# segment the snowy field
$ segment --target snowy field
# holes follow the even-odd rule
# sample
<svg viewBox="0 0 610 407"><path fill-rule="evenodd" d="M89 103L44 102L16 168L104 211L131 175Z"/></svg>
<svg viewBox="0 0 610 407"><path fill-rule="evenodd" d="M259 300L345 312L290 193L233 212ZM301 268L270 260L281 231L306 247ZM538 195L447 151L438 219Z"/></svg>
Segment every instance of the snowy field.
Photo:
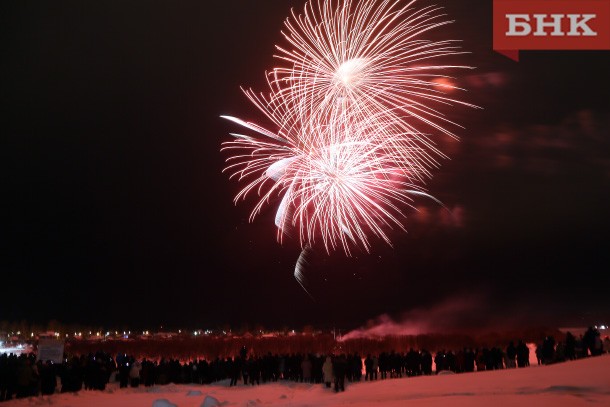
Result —
<svg viewBox="0 0 610 407"><path fill-rule="evenodd" d="M352 384L346 383L346 392L336 394L320 385L312 385L287 382L250 387L241 385L236 388L229 388L225 385L173 385L134 389L119 389L111 386L105 392L83 391L76 394L58 394L48 397L32 398L0 403L1 406L69 406L73 407L130 406L165 407L171 405L160 401L164 399L179 407L228 406L292 406L296 407L315 406L444 406L537 406L610 406L610 355L603 356L548 366L534 366L527 368L463 374L444 374L436 376L396 379ZM220 403L210 403L211 399L204 403L206 396L212 397Z"/></svg>

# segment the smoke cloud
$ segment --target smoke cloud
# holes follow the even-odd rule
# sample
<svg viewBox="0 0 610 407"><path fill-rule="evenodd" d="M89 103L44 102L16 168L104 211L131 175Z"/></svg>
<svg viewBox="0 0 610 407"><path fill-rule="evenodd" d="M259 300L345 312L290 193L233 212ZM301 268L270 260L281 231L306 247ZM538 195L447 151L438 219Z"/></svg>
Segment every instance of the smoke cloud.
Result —
<svg viewBox="0 0 610 407"><path fill-rule="evenodd" d="M487 329L491 329L497 325L489 312L482 312L486 307L484 299L479 296L469 296L461 298L452 298L429 308L418 308L405 312L398 318L393 318L386 314L381 315L373 320L368 321L366 326L356 329L342 336L340 340L346 340L364 338L371 339L389 336L407 336L436 333L462 333L471 332L483 326Z"/></svg>

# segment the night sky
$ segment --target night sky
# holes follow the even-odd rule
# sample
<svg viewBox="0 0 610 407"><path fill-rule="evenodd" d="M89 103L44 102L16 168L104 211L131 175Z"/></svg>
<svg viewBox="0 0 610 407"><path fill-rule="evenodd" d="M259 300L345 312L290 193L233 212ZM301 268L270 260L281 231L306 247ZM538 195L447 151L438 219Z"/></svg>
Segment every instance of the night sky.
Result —
<svg viewBox="0 0 610 407"><path fill-rule="evenodd" d="M2 2L0 13L0 152L2 196L0 231L0 320L43 322L53 319L68 323L112 325L194 327L261 325L272 327L333 326L356 327L384 313L398 320L418 310L434 319L433 310L468 303L453 320L445 315L438 323L586 325L610 321L609 273L610 247L610 51L528 51L518 64L492 51L491 1L438 1L456 22L433 33L440 38L463 39L463 48L472 54L459 56L459 62L478 69L454 72L457 84L469 90L455 95L484 109L452 108L444 112L466 127L454 129L461 142L435 137L448 156L426 187L454 213L422 198L408 214L407 233L392 234L394 248L376 243L370 254L354 252L353 258L317 251L306 274L313 301L292 276L300 250L298 242L289 238L278 244L273 222L277 202L272 202L252 224L247 219L255 200L232 204L240 185L221 172L227 157L219 148L236 126L219 118L222 113L268 124L241 93L240 85L264 91L264 72L274 67L274 44L283 44L280 29L292 6L301 10L304 1L282 0Z"/></svg>

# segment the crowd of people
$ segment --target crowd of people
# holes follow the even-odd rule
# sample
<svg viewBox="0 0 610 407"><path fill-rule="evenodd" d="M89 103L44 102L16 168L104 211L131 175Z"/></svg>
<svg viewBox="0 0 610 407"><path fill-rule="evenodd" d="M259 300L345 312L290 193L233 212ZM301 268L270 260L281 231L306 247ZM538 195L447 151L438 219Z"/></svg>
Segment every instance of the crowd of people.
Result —
<svg viewBox="0 0 610 407"><path fill-rule="evenodd" d="M589 327L585 333L577 338L571 332L567 332L564 341L556 343L554 337L546 337L543 342L537 345L536 352L536 357L539 364L545 364L570 360L586 357L588 355L596 356L600 355L605 351L610 353L610 338L606 337L605 342L601 338L600 332L595 328Z"/></svg>
<svg viewBox="0 0 610 407"><path fill-rule="evenodd" d="M345 383L416 376L445 372L459 373L529 366L529 347L521 340L515 345L512 341L503 350L497 347L477 349L464 348L456 352L440 350L434 356L426 350L410 349L406 352L383 352L378 355L334 352L328 355L312 354L275 354L257 355L244 347L236 356L210 360L198 359L185 362L173 359L152 360L121 354L115 356L102 352L65 358L62 364L38 361L34 354L10 355L0 354L0 401L17 398L52 394L56 392L76 392L82 390L104 390L109 383L116 382L121 387L132 387L171 384L208 384L226 380L229 386L246 385L256 385L283 380L323 384L337 392L345 390ZM564 341L558 343L551 337L546 337L536 350L536 356L540 365L582 357L600 355L604 348L599 332L592 328L578 339L568 332Z"/></svg>

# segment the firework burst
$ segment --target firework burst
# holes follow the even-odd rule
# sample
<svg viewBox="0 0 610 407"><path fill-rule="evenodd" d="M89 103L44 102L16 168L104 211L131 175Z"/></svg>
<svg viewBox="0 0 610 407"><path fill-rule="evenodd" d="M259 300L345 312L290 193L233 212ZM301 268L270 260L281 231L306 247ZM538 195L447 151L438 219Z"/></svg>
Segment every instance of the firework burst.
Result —
<svg viewBox="0 0 610 407"><path fill-rule="evenodd" d="M288 105L307 104L323 116L338 105L347 106L363 120L380 112L401 117L400 124L407 131L423 136L416 123L422 123L444 133L454 136L444 125L455 125L434 107L465 103L447 97L438 87L437 79L445 76L442 72L449 69L470 67L434 63L440 57L462 54L455 40L433 41L423 37L427 32L451 23L438 7L430 6L419 9L414 8L414 0L402 6L400 1L383 0L343 1L322 0L307 3L303 13L286 19L284 37L293 49L276 46L279 53L276 57L288 65L274 68L271 81L278 82L278 92ZM433 148L424 140L419 140L428 150Z"/></svg>
<svg viewBox="0 0 610 407"><path fill-rule="evenodd" d="M297 230L302 247L314 247L317 240L329 251L340 247L349 255L351 247L361 247L368 251L373 236L391 244L388 230L405 228L405 209L411 205L413 195L425 195L423 184L442 155L425 132L430 131L453 135L446 127L456 125L444 117L439 107L465 103L447 97L437 82L445 70L467 67L435 64L440 58L461 53L453 41L434 41L423 38L428 31L449 23L436 7L413 8L413 2L364 0L359 2L318 0L306 4L302 15L293 14L286 20L284 36L291 48L277 46L280 65L268 74L269 93L265 95L245 90L246 97L272 122L273 130L229 116L222 116L247 129L248 134L232 133L234 140L225 142L223 148L231 153L226 170L247 183L234 200L244 199L251 191L260 197L252 212L251 219L270 201L279 200L275 222L278 228L278 239L291 230Z"/></svg>

